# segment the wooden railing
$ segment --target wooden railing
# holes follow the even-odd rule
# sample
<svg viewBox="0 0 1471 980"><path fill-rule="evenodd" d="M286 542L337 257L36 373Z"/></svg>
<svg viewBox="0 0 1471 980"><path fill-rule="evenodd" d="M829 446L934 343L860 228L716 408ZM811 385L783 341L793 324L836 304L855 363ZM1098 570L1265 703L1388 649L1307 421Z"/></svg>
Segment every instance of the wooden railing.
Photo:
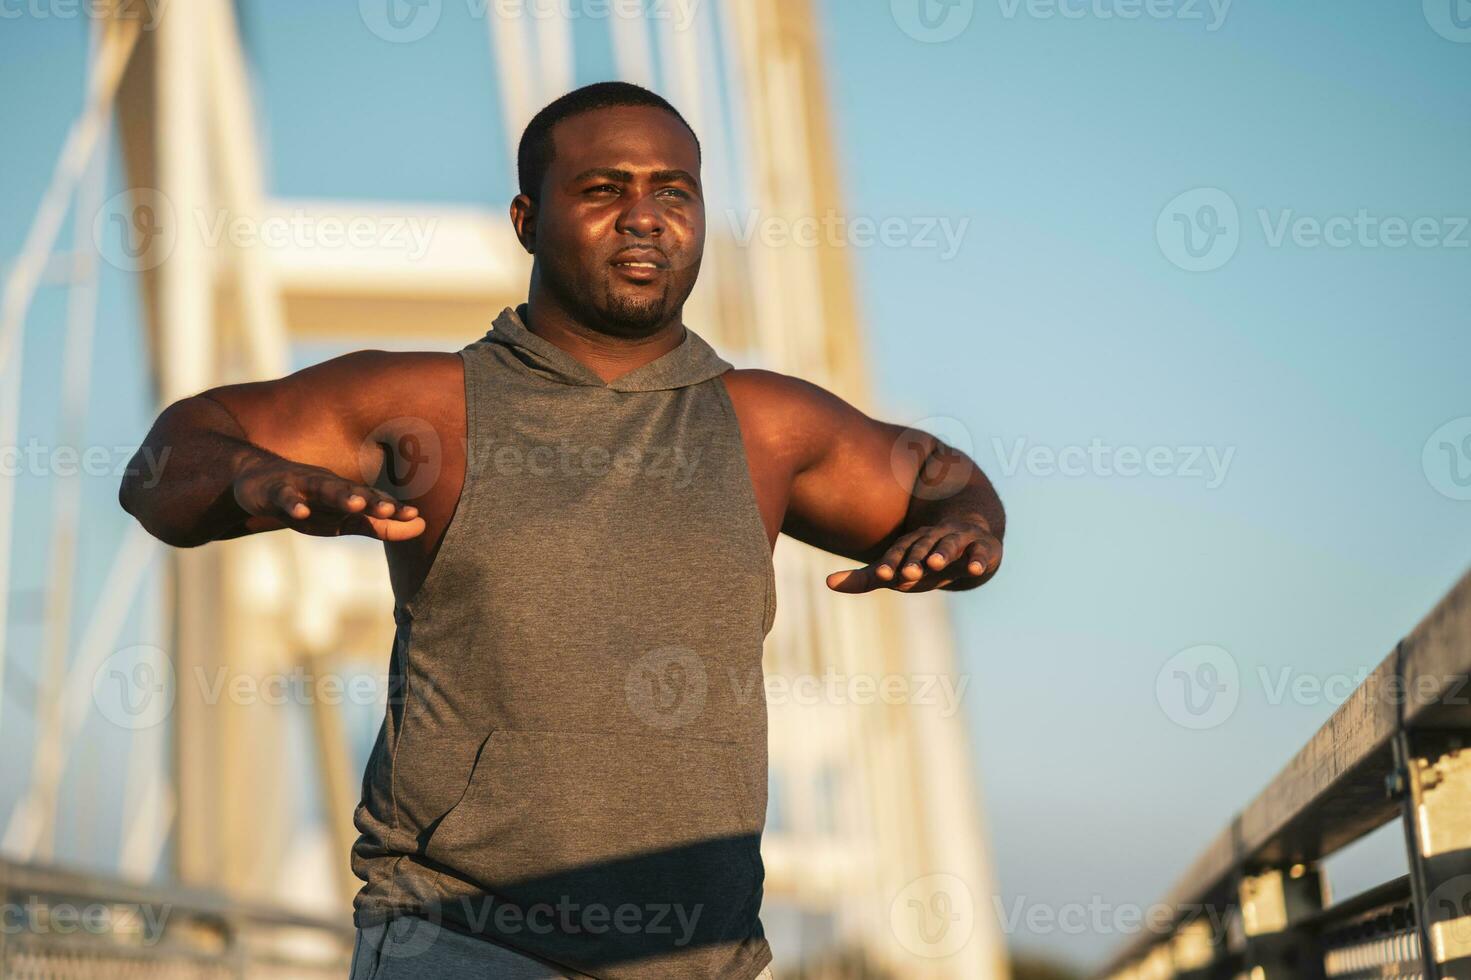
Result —
<svg viewBox="0 0 1471 980"><path fill-rule="evenodd" d="M1471 577L1469 573L1366 679L1271 783L1216 835L1161 903L1173 916L1164 929L1139 933L1098 976L1134 980L1214 978L1471 978L1471 677ZM1326 879L1320 861L1340 848L1397 819L1404 827L1410 874L1342 901L1325 905Z"/></svg>

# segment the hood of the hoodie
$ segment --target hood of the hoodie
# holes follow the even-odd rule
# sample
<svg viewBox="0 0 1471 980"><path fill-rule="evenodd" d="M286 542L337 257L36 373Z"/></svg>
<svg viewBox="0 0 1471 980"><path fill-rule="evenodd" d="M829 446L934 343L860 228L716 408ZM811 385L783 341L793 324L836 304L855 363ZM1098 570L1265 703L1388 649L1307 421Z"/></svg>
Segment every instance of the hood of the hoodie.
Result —
<svg viewBox="0 0 1471 980"><path fill-rule="evenodd" d="M687 327L681 344L658 358L609 382L604 382L598 375L555 344L531 332L525 324L526 305L515 308L506 307L497 318L481 342L505 345L530 373L568 385L600 387L623 392L641 392L667 390L691 386L721 375L732 368L705 340Z"/></svg>

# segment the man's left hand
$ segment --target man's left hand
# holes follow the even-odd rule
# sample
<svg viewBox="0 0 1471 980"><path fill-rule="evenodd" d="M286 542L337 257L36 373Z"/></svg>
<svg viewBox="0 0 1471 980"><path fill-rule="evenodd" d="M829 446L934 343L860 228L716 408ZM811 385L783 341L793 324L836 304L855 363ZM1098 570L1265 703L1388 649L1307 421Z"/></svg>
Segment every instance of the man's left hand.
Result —
<svg viewBox="0 0 1471 980"><path fill-rule="evenodd" d="M903 534L875 561L861 568L835 572L825 579L829 589L844 593L864 593L884 588L902 592L924 592L941 588L953 591L972 589L986 582L995 574L1002 558L1002 544L984 522L947 521Z"/></svg>

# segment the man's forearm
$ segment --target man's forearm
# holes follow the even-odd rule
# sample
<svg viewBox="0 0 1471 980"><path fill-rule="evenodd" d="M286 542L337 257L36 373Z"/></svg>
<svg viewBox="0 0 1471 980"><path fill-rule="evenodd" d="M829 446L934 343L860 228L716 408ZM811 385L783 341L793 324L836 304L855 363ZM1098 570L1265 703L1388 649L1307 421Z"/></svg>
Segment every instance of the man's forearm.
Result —
<svg viewBox="0 0 1471 980"><path fill-rule="evenodd" d="M922 465L916 479L904 527L904 532L953 521L980 522L998 541L1003 539L1005 531L1005 512L999 496L988 478L976 463L963 453L935 439L935 444Z"/></svg>
<svg viewBox="0 0 1471 980"><path fill-rule="evenodd" d="M271 454L249 443L236 420L223 406L208 397L198 396L177 402L162 413L128 467L119 490L119 502L150 534L175 547L189 547L245 534L248 516L235 501L233 483L243 464Z"/></svg>

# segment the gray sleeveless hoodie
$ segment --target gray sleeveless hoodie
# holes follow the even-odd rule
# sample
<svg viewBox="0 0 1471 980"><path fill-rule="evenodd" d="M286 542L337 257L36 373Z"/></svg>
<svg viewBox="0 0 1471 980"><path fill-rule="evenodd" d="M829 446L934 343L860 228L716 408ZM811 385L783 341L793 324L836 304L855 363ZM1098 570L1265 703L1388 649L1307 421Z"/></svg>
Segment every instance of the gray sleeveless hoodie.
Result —
<svg viewBox="0 0 1471 980"><path fill-rule="evenodd" d="M463 348L468 435L467 471L458 506L426 579L414 598L396 605L388 710L365 772L352 865L365 884L353 903L359 927L406 914L493 941L572 973L601 978L752 978L771 960L758 915L764 878L759 849L766 807L766 717L760 655L776 611L772 562L735 415L720 375L732 367L691 330L677 349L609 383L524 325L525 307L504 310L486 337Z"/></svg>

